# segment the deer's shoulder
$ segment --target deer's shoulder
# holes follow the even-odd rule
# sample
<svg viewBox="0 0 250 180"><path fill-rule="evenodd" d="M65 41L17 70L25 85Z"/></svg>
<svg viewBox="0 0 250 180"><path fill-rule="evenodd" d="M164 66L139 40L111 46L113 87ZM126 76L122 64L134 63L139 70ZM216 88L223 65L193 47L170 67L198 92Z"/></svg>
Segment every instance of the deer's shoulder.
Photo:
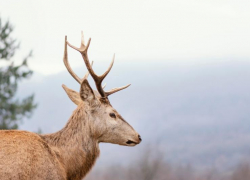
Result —
<svg viewBox="0 0 250 180"><path fill-rule="evenodd" d="M0 133L0 139L2 150L9 150L13 151L9 153L13 154L14 152L18 153L21 152L25 152L31 154L34 152L39 152L39 150L41 154L46 153L50 153L53 157L55 154L50 146L42 137L35 133L27 131L15 130L1 130ZM7 153L9 152L4 152Z"/></svg>

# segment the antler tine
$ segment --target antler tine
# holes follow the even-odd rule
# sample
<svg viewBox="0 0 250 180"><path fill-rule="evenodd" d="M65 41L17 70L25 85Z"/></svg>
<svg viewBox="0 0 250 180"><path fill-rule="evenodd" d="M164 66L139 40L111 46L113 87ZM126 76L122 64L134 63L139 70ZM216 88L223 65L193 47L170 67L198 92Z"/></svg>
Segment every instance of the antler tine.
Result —
<svg viewBox="0 0 250 180"><path fill-rule="evenodd" d="M124 89L130 86L132 84L128 84L128 85L122 87L111 89L110 91L106 92L105 91L106 96L108 96L114 93Z"/></svg>
<svg viewBox="0 0 250 180"><path fill-rule="evenodd" d="M105 73L101 76L99 77L103 80L105 78L110 71L113 66L115 58L115 54L114 53L112 61L109 67Z"/></svg>
<svg viewBox="0 0 250 180"><path fill-rule="evenodd" d="M102 86L102 87L104 90L107 84L106 83Z"/></svg>
<svg viewBox="0 0 250 180"><path fill-rule="evenodd" d="M65 40L64 55L63 60L66 67L68 71L72 76L78 83L81 83L81 79L74 73L69 64L68 61L67 46L67 36L65 36Z"/></svg>
<svg viewBox="0 0 250 180"><path fill-rule="evenodd" d="M84 40L83 32L81 32L81 43L80 48L75 47L77 46L71 45L67 40L67 44L72 48L78 51L82 54L83 53L87 53L91 40L91 38L89 39L87 44L85 47Z"/></svg>

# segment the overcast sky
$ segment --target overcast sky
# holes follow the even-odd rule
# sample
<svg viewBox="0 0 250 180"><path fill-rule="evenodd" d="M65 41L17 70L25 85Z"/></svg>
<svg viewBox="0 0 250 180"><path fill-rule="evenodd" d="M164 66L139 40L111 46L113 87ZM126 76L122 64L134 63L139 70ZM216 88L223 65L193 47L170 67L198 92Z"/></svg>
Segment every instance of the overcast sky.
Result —
<svg viewBox="0 0 250 180"><path fill-rule="evenodd" d="M34 49L34 57L30 63L32 69L44 75L56 73L65 70L62 60L64 40L64 36L68 34L68 40L73 44L78 46L80 42L80 33L83 29L86 38L92 37L91 45L89 53L90 59L97 61L111 61L114 52L116 55L116 61L154 61L158 60L174 62L199 62L217 58L225 60L240 59L250 59L250 1L242 0L209 0L205 1L193 0L123 0L61 1L52 1L46 0L40 1L24 0L20 1L8 0L0 0L0 14L2 18L9 19L15 26L15 36L22 42L21 47L21 51L17 54L17 58L25 56L30 49ZM74 68L84 64L79 54L71 50L69 53L70 62Z"/></svg>

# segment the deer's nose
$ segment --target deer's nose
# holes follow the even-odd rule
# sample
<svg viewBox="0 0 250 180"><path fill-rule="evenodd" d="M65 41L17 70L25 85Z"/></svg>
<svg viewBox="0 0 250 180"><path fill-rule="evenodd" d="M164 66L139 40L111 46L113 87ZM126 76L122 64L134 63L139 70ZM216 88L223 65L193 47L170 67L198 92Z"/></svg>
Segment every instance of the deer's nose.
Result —
<svg viewBox="0 0 250 180"><path fill-rule="evenodd" d="M142 136L138 135L139 140L142 141L141 137Z"/></svg>

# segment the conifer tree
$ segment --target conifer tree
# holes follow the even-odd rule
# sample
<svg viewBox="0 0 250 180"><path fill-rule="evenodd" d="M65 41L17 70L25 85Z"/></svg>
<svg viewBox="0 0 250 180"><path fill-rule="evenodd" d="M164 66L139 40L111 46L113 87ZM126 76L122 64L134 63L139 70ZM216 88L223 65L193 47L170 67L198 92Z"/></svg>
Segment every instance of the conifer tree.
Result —
<svg viewBox="0 0 250 180"><path fill-rule="evenodd" d="M0 67L0 129L17 129L19 124L22 119L30 117L33 111L36 108L36 104L34 102L34 95L32 94L27 97L20 99L16 96L18 88L18 84L23 80L28 78L32 76L33 71L29 68L27 63L29 58L32 56L32 51L23 59L21 64L18 65L14 62L13 57L16 51L20 47L20 43L16 39L12 37L13 27L9 21L3 22L0 16L0 61L6 61L8 65Z"/></svg>

